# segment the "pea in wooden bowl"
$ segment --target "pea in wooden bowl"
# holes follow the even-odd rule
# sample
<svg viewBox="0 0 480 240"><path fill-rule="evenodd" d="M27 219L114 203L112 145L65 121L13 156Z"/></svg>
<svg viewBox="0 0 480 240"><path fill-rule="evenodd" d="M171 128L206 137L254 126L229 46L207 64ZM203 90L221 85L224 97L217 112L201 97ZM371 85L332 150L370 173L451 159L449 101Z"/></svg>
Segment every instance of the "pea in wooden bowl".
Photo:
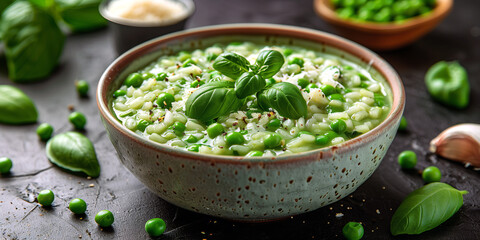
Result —
<svg viewBox="0 0 480 240"><path fill-rule="evenodd" d="M363 22L356 21L340 18L335 11L333 6L330 0L314 0L314 8L318 15L335 27L339 34L349 39L375 50L390 50L399 48L407 45L415 41L429 32L449 14L453 4L453 0L437 0L437 5L428 15L415 17L407 20L401 23L385 23Z"/></svg>
<svg viewBox="0 0 480 240"><path fill-rule="evenodd" d="M402 115L405 103L405 95L400 78L390 65L374 53L355 43L327 33L303 28L268 24L230 24L192 29L164 36L138 46L119 57L108 67L100 79L97 91L97 102L103 123L107 130L108 135L125 167L153 192L170 203L189 210L213 216L244 221L258 221L276 219L312 211L348 196L373 174L381 162L394 138ZM307 46L317 51L329 54L333 54L367 69L378 78L383 78L391 91L392 105L386 119L373 129L355 138L333 146L295 154L253 158L238 156L207 155L175 148L149 140L128 129L117 120L111 106L113 92L120 86L127 75L143 67L163 55L210 46L216 43L227 43L234 41L251 41L268 44Z"/></svg>

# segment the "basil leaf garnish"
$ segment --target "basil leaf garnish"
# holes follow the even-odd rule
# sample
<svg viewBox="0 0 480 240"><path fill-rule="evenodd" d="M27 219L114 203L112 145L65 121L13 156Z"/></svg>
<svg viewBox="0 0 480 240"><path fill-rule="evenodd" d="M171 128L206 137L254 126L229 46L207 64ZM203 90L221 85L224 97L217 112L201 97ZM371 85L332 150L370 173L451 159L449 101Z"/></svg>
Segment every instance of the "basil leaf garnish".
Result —
<svg viewBox="0 0 480 240"><path fill-rule="evenodd" d="M260 107L264 110L268 110L268 108L272 108L278 111L281 116L293 119L298 119L298 118L306 116L307 112L307 107L306 102L303 97L299 89L294 85L290 83L286 82L280 82L268 86L262 91L257 94L257 100Z"/></svg>
<svg viewBox="0 0 480 240"><path fill-rule="evenodd" d="M264 78L265 79L270 78L273 76L280 70L284 63L284 59L283 55L279 52L275 50L265 50L261 52L260 52L256 60L256 68L258 72L258 74Z"/></svg>
<svg viewBox="0 0 480 240"><path fill-rule="evenodd" d="M75 132L67 132L55 136L48 141L46 147L46 153L49 160L58 166L73 172L82 172L92 177L98 177L100 173L100 167L96 155L94 147L90 140L82 134Z"/></svg>
<svg viewBox="0 0 480 240"><path fill-rule="evenodd" d="M205 84L189 96L186 102L186 109L185 114L189 117L203 121L207 121L227 114L234 111L238 110L244 101L243 101L236 96L234 89L234 82L222 81L217 81Z"/></svg>
<svg viewBox="0 0 480 240"><path fill-rule="evenodd" d="M243 74L242 74L235 83L235 91L238 98L244 98L257 92L264 88L266 85L266 81L259 75L257 75L252 72L247 72Z"/></svg>
<svg viewBox="0 0 480 240"><path fill-rule="evenodd" d="M96 29L107 25L106 19L101 16L98 9L100 4L103 0L55 0L59 14L65 22L72 30L76 32L85 31Z"/></svg>
<svg viewBox="0 0 480 240"><path fill-rule="evenodd" d="M391 235L408 234L419 234L432 229L436 227L448 219L456 213L463 204L463 195L469 193L465 191L460 191L445 183L435 182L424 186L410 193L400 205L393 215L390 226Z"/></svg>
<svg viewBox="0 0 480 240"><path fill-rule="evenodd" d="M246 58L238 54L229 52L230 53L223 53L217 57L213 64L213 68L218 71L227 76L233 79L237 79L239 77L244 73L249 71L250 64Z"/></svg>
<svg viewBox="0 0 480 240"><path fill-rule="evenodd" d="M5 54L7 62L9 78L16 82L26 82L45 77L50 73L57 64L63 48L65 37L52 17L45 11L40 9L28 1L16 1L9 6L3 13L0 20L1 37L5 47Z"/></svg>
<svg viewBox="0 0 480 240"><path fill-rule="evenodd" d="M37 121L38 115L37 110L33 102L27 95L17 88L11 86L5 85L0 85L0 123L13 124L22 124L33 123Z"/></svg>

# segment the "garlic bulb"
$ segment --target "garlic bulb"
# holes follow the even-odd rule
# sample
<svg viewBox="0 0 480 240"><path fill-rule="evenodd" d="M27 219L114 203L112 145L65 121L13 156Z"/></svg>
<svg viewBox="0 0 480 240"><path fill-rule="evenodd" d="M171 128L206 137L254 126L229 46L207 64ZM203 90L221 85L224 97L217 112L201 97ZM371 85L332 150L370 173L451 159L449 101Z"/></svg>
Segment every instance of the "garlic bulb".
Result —
<svg viewBox="0 0 480 240"><path fill-rule="evenodd" d="M446 129L430 142L430 152L434 153L445 158L464 163L473 165L475 167L480 167L480 124L459 124Z"/></svg>

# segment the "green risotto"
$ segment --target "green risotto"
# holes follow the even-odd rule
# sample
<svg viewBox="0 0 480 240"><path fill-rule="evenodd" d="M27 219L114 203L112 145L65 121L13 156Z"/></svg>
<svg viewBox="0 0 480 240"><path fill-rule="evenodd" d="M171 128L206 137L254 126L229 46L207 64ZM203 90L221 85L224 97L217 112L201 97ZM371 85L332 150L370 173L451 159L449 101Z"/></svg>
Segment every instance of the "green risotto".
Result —
<svg viewBox="0 0 480 240"><path fill-rule="evenodd" d="M341 143L367 132L381 123L386 117L390 109L391 99L390 93L382 79L374 79L368 70L339 57L296 46L269 46L245 42L241 43L233 42L227 45L215 44L207 48L189 52L183 51L171 56L162 56L146 67L128 76L121 87L113 93L112 107L118 119L125 127L150 140L177 148L206 154L248 156L273 156L307 151Z"/></svg>

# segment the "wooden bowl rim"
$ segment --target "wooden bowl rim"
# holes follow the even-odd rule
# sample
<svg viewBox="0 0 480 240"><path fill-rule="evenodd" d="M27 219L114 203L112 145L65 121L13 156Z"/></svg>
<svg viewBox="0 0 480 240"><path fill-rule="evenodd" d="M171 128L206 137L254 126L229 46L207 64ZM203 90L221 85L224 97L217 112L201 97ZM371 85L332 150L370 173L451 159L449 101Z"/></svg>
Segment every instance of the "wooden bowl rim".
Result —
<svg viewBox="0 0 480 240"><path fill-rule="evenodd" d="M364 22L354 21L341 18L335 12L329 0L314 0L314 8L318 15L327 21L347 28L361 30L368 32L381 32L388 33L405 31L430 22L437 21L444 18L450 11L453 5L453 0L437 0L437 6L427 15L414 17L409 19L402 23L386 23Z"/></svg>

